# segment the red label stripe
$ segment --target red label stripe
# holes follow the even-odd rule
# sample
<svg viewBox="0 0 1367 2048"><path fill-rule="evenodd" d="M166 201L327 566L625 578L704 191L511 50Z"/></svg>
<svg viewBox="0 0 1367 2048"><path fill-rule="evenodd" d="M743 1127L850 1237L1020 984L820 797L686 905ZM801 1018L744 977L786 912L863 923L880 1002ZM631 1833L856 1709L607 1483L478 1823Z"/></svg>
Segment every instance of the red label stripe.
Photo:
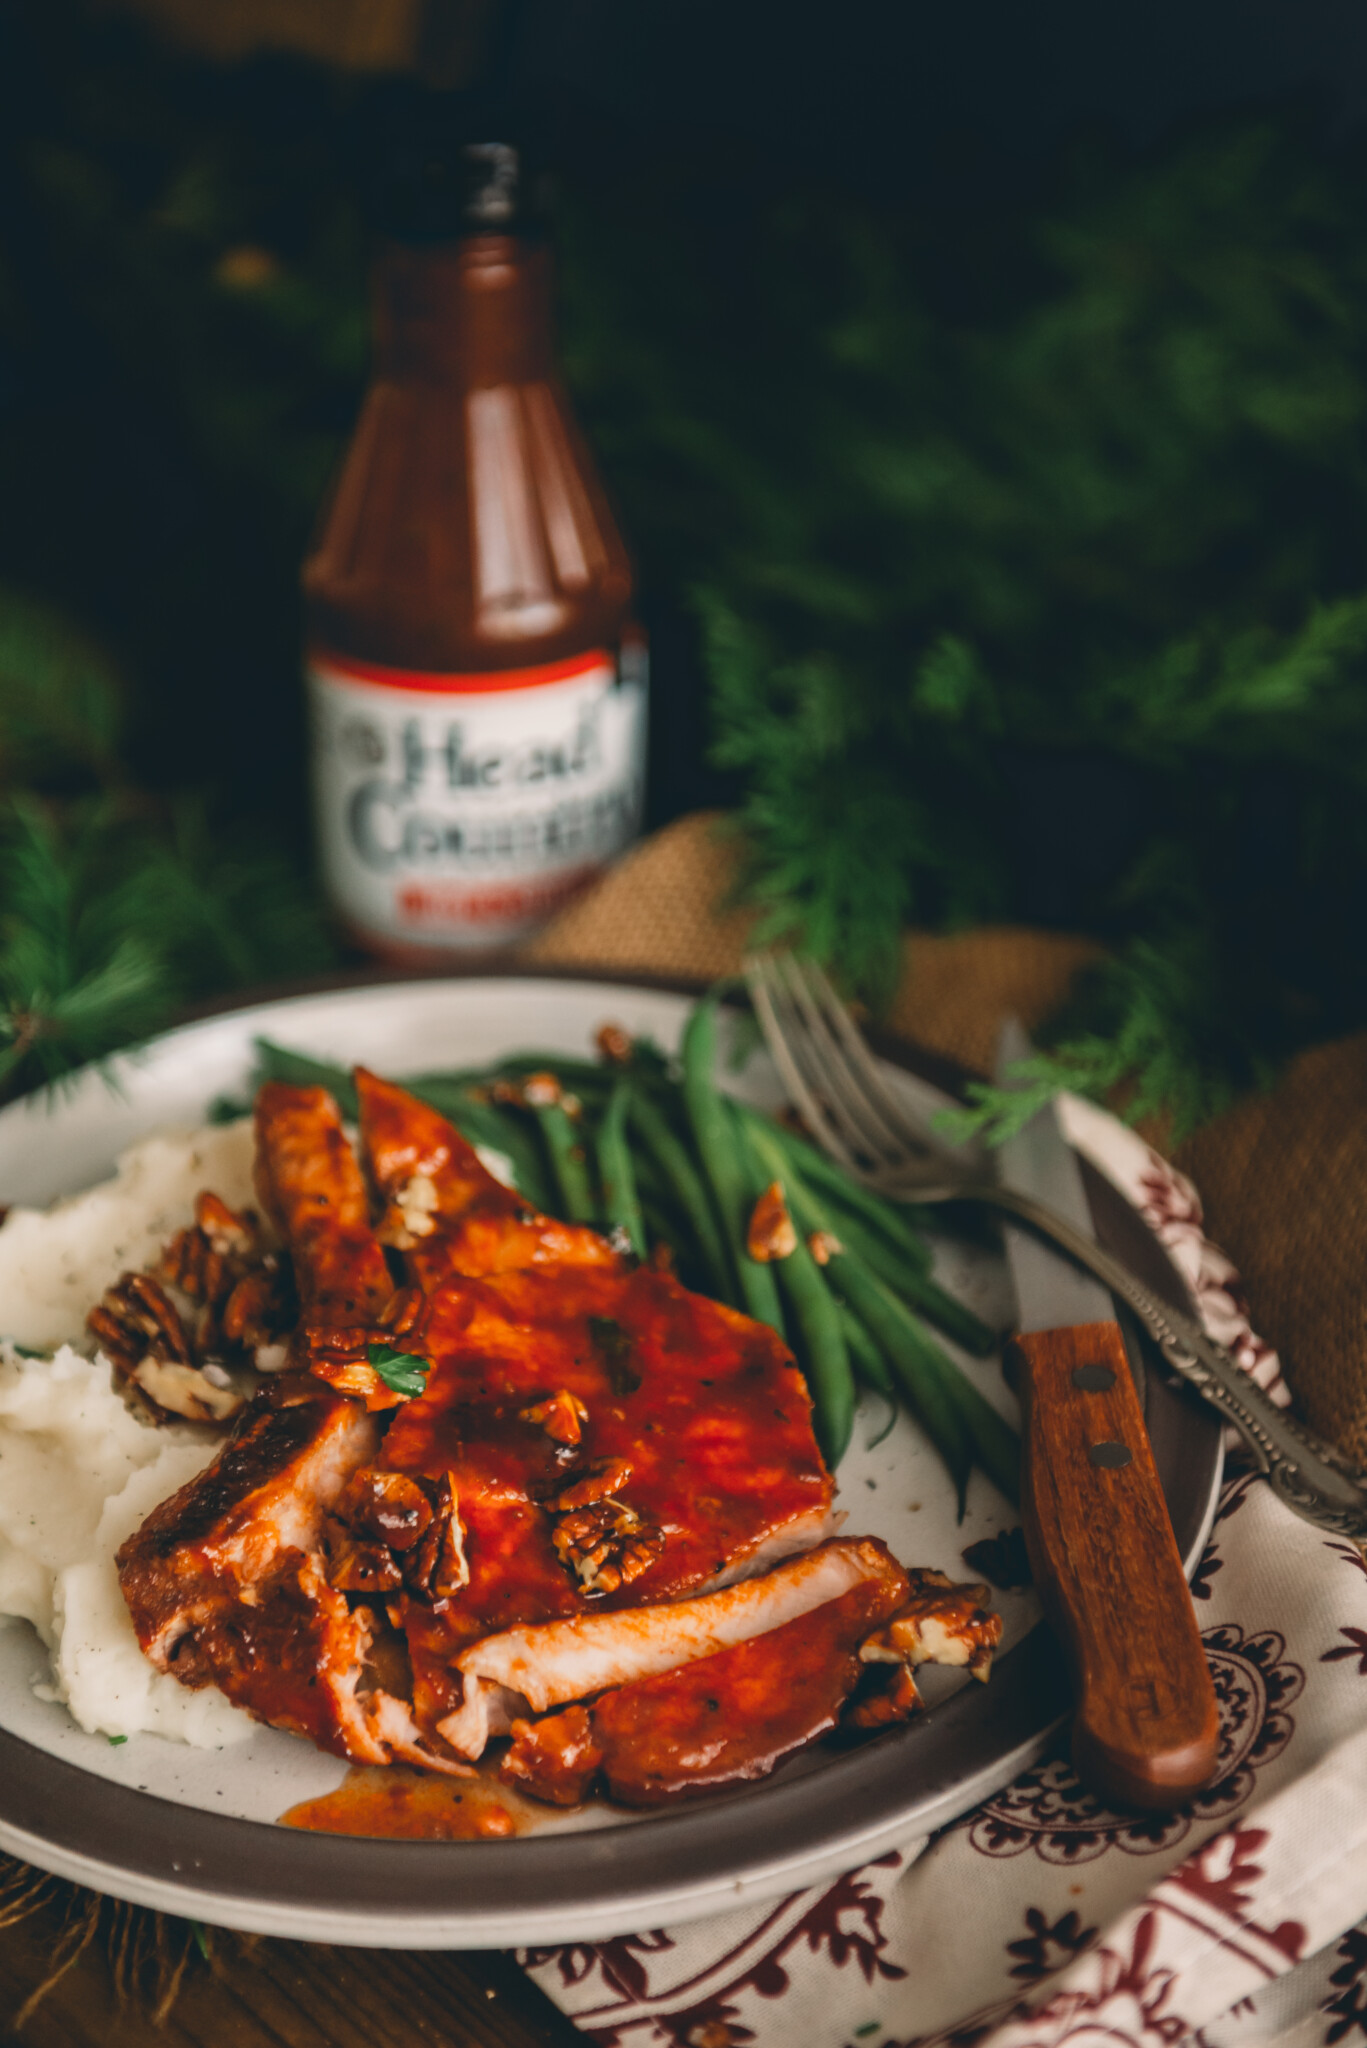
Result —
<svg viewBox="0 0 1367 2048"><path fill-rule="evenodd" d="M606 649L598 649L554 662L527 667L480 672L441 672L408 670L357 661L319 650L309 656L309 667L331 679L401 690L448 694L489 693L532 688L572 680L606 666L611 673L615 668L614 656Z"/></svg>

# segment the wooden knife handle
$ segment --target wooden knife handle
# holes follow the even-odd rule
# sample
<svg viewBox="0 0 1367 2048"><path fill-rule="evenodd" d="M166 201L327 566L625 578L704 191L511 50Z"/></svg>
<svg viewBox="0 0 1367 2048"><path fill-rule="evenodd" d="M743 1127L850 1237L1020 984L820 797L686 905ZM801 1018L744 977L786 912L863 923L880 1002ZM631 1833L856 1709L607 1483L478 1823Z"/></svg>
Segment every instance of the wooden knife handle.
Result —
<svg viewBox="0 0 1367 2048"><path fill-rule="evenodd" d="M1177 1806L1212 1780L1217 1764L1219 1728L1215 1697L1190 1597L1118 1325L1104 1322L1018 1336L1009 1347L1023 1410L1022 1520L1036 1587L1070 1665L1077 1702L1071 1743L1074 1765L1087 1788L1120 1805L1160 1810Z"/></svg>

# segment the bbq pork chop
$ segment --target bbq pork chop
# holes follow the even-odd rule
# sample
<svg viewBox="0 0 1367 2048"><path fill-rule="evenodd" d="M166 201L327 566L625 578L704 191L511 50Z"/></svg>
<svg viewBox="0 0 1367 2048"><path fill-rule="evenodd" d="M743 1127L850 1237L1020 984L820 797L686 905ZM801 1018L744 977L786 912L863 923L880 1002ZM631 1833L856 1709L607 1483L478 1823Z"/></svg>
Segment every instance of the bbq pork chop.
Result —
<svg viewBox="0 0 1367 2048"><path fill-rule="evenodd" d="M196 1684L211 1680L250 1711L361 1761L417 1752L436 1764L455 1760L435 1726L463 1703L459 1651L493 1631L605 1607L671 1599L813 1542L825 1526L832 1490L813 1438L805 1384L775 1334L644 1266L633 1269L596 1234L539 1216L490 1176L454 1128L401 1091L361 1074L362 1146L383 1206L379 1232L371 1228L372 1195L325 1091L268 1085L257 1102L257 1191L291 1253L303 1312L288 1371L262 1390L216 1463L153 1514L120 1554L121 1579L141 1642L154 1662ZM423 1367L424 1391L405 1401L370 1363L382 1349ZM410 1286L395 1286L380 1235L406 1267Z"/></svg>
<svg viewBox="0 0 1367 2048"><path fill-rule="evenodd" d="M852 1693L867 1723L899 1717L917 1703L909 1673L931 1637L983 1677L1000 1627L977 1587L930 1595L939 1623L896 1626L912 1589L882 1544L826 1536L833 1488L813 1436L809 1395L794 1361L774 1331L620 1254L598 1233L542 1216L493 1178L452 1125L402 1090L359 1070L360 1158L325 1090L270 1084L258 1096L256 1181L262 1204L291 1254L301 1311L285 1370L254 1398L216 1462L150 1516L119 1554L120 1581L144 1651L191 1686L212 1682L253 1714L358 1762L410 1761L459 1774L497 1734L515 1735L505 1769L543 1797L564 1801L604 1777L620 1799L647 1804L759 1773L831 1725Z"/></svg>

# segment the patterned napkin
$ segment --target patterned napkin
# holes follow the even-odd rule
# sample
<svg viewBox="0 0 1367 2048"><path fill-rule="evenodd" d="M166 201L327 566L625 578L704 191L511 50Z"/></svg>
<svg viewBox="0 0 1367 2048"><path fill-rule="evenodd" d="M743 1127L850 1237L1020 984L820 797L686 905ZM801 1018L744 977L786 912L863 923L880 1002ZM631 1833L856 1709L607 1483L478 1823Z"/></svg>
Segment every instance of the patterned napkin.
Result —
<svg viewBox="0 0 1367 2048"><path fill-rule="evenodd" d="M1295 1518L1234 1460L1193 1589L1221 1709L1224 1766L1218 1784L1179 1814L1136 1818L1107 1812L1082 1790L1060 1751L945 1830L813 1891L703 1922L586 1945L524 1952L522 1959L538 1983L600 2048L992 2048L1185 2048L1329 2048L1367 2041L1367 1571L1361 1551ZM1089 1104L1068 1100L1063 1116L1070 1137L1125 1193L1167 1245L1192 1288L1207 1327L1278 1400L1287 1400L1275 1355L1251 1332L1232 1265L1204 1238L1196 1189L1135 1135Z"/></svg>

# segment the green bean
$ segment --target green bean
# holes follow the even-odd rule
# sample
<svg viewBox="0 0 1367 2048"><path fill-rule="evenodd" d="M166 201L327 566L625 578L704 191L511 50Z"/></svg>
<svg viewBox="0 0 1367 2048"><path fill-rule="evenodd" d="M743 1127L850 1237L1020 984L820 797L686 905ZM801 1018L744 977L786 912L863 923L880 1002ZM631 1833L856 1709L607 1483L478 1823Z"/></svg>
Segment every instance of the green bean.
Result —
<svg viewBox="0 0 1367 2048"><path fill-rule="evenodd" d="M944 1460L953 1480L962 1519L974 1450L965 1415L945 1382L945 1367L957 1372L895 1295L852 1254L833 1255L828 1267L834 1284L874 1336L902 1386L915 1415Z"/></svg>
<svg viewBox="0 0 1367 2048"><path fill-rule="evenodd" d="M780 1289L797 1325L798 1351L813 1399L817 1439L828 1464L834 1470L848 1447L857 1397L838 1306L806 1244L799 1237L790 1255L774 1261ZM783 1189L791 1174L783 1150L763 1131L736 1124L742 1144L747 1138L765 1176Z"/></svg>
<svg viewBox="0 0 1367 2048"><path fill-rule="evenodd" d="M895 1386L886 1361L876 1342L843 1299L838 1304L846 1345L856 1376L873 1390L890 1399L895 1399Z"/></svg>
<svg viewBox="0 0 1367 2048"><path fill-rule="evenodd" d="M901 1247L893 1246L887 1238L867 1227L863 1220L850 1212L840 1216L824 1191L817 1195L803 1182L800 1172L795 1171L793 1177L794 1211L802 1215L804 1231L827 1230L846 1249L855 1252L896 1291L905 1292L926 1282L926 1266L907 1255Z"/></svg>
<svg viewBox="0 0 1367 2048"><path fill-rule="evenodd" d="M922 1239L918 1237L898 1208L856 1181L805 1138L748 1106L745 1113L749 1121L759 1119L774 1132L800 1174L815 1192L835 1203L844 1214L854 1214L923 1269L928 1271L932 1255Z"/></svg>
<svg viewBox="0 0 1367 2048"><path fill-rule="evenodd" d="M633 1251L642 1259L647 1251L646 1236L626 1134L626 1121L633 1089L630 1082L624 1074L616 1081L598 1132L596 1147L604 1215L609 1228L624 1232Z"/></svg>
<svg viewBox="0 0 1367 2048"><path fill-rule="evenodd" d="M939 1380L967 1432L974 1459L999 1491L1014 1504L1018 1504L1021 1448L1018 1435L962 1369L934 1343L907 1306L893 1298L891 1306L902 1326L904 1343L919 1342L924 1367Z"/></svg>
<svg viewBox="0 0 1367 2048"><path fill-rule="evenodd" d="M912 1302L956 1342L978 1355L987 1355L996 1348L997 1337L981 1319L936 1284L923 1269L908 1261L885 1239L880 1239L857 1218L832 1216L823 1191L816 1195L797 1172L792 1181L792 1207L805 1234L821 1229L836 1237L846 1252L856 1256L899 1296ZM753 1131L758 1127L753 1117L746 1126Z"/></svg>
<svg viewBox="0 0 1367 2048"><path fill-rule="evenodd" d="M697 1003L686 1024L682 1045L684 1099L696 1147L731 1256L729 1264L737 1279L747 1312L783 1334L784 1326L776 1282L770 1268L750 1258L745 1245L753 1193L749 1190L736 1122L715 1084L716 1031L715 1014L718 991L712 991Z"/></svg>
<svg viewBox="0 0 1367 2048"><path fill-rule="evenodd" d="M630 1124L687 1216L707 1280L719 1297L736 1306L739 1295L731 1278L724 1244L708 1194L684 1146L654 1102L638 1088L632 1092L629 1107Z"/></svg>
<svg viewBox="0 0 1367 2048"><path fill-rule="evenodd" d="M566 1221L579 1224L592 1224L598 1219L581 1136L561 1102L529 1105L543 1139L560 1199L560 1211Z"/></svg>
<svg viewBox="0 0 1367 2048"><path fill-rule="evenodd" d="M927 1276L917 1281L902 1284L900 1290L911 1303L946 1335L976 1356L987 1357L997 1349L1001 1338L967 1307Z"/></svg>
<svg viewBox="0 0 1367 2048"><path fill-rule="evenodd" d="M623 1064L546 1050L526 1049L503 1056L496 1064L499 1072L511 1075L543 1071L554 1073L561 1081L572 1080L592 1084L606 1081L609 1085L622 1073L657 1073L665 1071L667 1062L650 1039L641 1039L634 1042L630 1058Z"/></svg>
<svg viewBox="0 0 1367 2048"><path fill-rule="evenodd" d="M976 1460L991 1481L1013 1506L1019 1506L1021 1448L1019 1436L970 1379L946 1357L944 1379L949 1394L956 1404L973 1443Z"/></svg>
<svg viewBox="0 0 1367 2048"><path fill-rule="evenodd" d="M684 1267L691 1264L692 1245L687 1231L681 1227L681 1220L677 1212L662 1203L654 1196L642 1191L640 1199L648 1246L652 1249L661 1244L667 1246L674 1255L676 1263Z"/></svg>

